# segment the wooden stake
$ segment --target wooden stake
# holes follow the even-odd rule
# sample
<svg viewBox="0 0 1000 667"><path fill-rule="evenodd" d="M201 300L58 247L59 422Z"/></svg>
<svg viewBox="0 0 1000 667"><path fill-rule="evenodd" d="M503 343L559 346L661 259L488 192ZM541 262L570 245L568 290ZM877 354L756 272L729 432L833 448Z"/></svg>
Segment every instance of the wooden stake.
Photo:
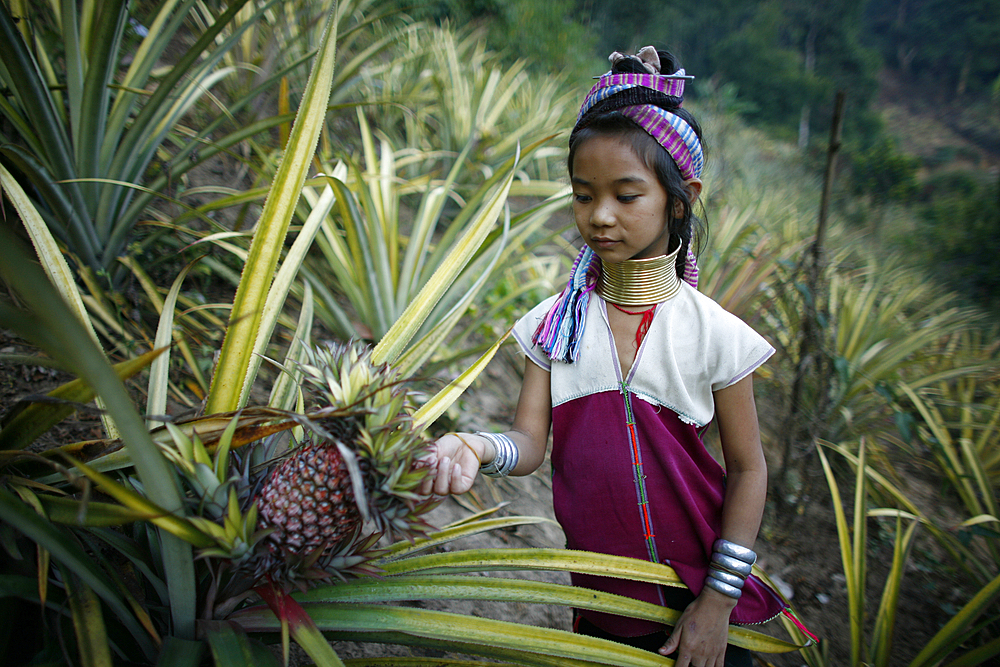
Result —
<svg viewBox="0 0 1000 667"><path fill-rule="evenodd" d="M787 496L788 473L794 443L803 440L811 443L815 440L817 425L822 421L826 406L832 366L824 355L826 337L822 321L829 322L828 318L821 319L820 283L822 275L823 249L827 228L830 201L841 139L846 93L838 90L835 100L825 172L815 239L808 252L803 255L792 277L792 284L796 283L805 271L805 292L802 296L805 305L799 342L799 353L785 421L783 456L777 482L779 502L784 502ZM808 374L812 374L816 383L822 386L816 394L816 401L806 412L801 404L804 384Z"/></svg>

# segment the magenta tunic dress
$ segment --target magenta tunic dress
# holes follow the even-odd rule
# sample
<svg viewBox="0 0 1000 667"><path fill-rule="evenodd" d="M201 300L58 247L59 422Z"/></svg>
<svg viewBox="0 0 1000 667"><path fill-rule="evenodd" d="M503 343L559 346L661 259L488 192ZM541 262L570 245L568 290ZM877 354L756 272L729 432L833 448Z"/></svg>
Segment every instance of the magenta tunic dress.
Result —
<svg viewBox="0 0 1000 667"><path fill-rule="evenodd" d="M555 296L538 305L515 325L514 334L528 358L550 373L552 400L552 478L555 514L564 531L570 548L644 559L670 565L694 595L701 593L715 539L720 538L725 471L706 449L699 435L715 415L712 392L738 382L756 369L775 351L752 328L685 283L677 296L659 305L629 374L623 378L603 300L595 295L589 301L579 360L572 364L551 361L530 339ZM766 622L778 615L785 605L776 593L752 574L730 620L742 624ZM660 585L574 573L573 584L661 605L665 603ZM582 610L583 616L607 632L626 637L652 633L664 627L657 623Z"/></svg>

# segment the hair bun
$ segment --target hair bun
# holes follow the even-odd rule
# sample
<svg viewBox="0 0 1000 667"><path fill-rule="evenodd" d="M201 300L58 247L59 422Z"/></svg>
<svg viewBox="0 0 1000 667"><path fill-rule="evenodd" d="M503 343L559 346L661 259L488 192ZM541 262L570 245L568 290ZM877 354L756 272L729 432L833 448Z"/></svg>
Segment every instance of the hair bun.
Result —
<svg viewBox="0 0 1000 667"><path fill-rule="evenodd" d="M616 51L609 55L612 74L658 74L669 75L677 73L681 68L679 60L669 51L656 49L653 45L641 48L635 55L626 54Z"/></svg>
<svg viewBox="0 0 1000 667"><path fill-rule="evenodd" d="M660 73L669 75L677 73L681 68L680 62L673 54L668 51L662 50L658 50L657 53L660 63Z"/></svg>
<svg viewBox="0 0 1000 667"><path fill-rule="evenodd" d="M658 51L652 45L641 48L636 55L627 55L616 51L609 55L609 60L612 66L612 73L621 74L661 74L661 59Z"/></svg>

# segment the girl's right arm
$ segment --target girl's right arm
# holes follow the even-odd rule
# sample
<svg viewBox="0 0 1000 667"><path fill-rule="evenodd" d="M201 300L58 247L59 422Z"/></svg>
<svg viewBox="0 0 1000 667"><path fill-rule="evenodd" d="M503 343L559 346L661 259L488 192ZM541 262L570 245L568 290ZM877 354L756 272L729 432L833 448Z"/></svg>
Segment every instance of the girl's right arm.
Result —
<svg viewBox="0 0 1000 667"><path fill-rule="evenodd" d="M551 419L550 373L526 358L525 370L513 426L506 434L518 448L518 462L511 475L528 475L539 467L544 459ZM432 470L422 489L425 494L433 493L439 495L463 493L471 488L479 471L480 465L491 462L496 453L493 444L482 436L470 433L446 434L434 444L432 454L426 459Z"/></svg>

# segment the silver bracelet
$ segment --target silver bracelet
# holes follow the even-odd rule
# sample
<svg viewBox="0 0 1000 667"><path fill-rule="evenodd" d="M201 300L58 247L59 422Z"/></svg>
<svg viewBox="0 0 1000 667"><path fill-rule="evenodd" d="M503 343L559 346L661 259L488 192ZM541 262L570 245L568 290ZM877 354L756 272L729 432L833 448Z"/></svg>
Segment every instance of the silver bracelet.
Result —
<svg viewBox="0 0 1000 667"><path fill-rule="evenodd" d="M713 551L742 561L751 565L755 564L757 556L755 552L748 548L724 539L717 539L713 545Z"/></svg>
<svg viewBox="0 0 1000 667"><path fill-rule="evenodd" d="M485 438L493 444L495 452L494 458L489 463L480 465L480 473L490 477L506 477L516 467L519 457L519 451L515 443L507 435L500 433L477 432L476 434Z"/></svg>
<svg viewBox="0 0 1000 667"><path fill-rule="evenodd" d="M722 582L739 589L742 589L745 583L745 578L733 574L713 567L709 569L708 576Z"/></svg>
<svg viewBox="0 0 1000 667"><path fill-rule="evenodd" d="M752 565L739 559L716 552L711 555L711 564L724 571L746 578L752 572Z"/></svg>
<svg viewBox="0 0 1000 667"><path fill-rule="evenodd" d="M724 595L733 599L738 600L742 594L742 590L721 581L710 576L707 576L704 583L706 587L710 588Z"/></svg>

